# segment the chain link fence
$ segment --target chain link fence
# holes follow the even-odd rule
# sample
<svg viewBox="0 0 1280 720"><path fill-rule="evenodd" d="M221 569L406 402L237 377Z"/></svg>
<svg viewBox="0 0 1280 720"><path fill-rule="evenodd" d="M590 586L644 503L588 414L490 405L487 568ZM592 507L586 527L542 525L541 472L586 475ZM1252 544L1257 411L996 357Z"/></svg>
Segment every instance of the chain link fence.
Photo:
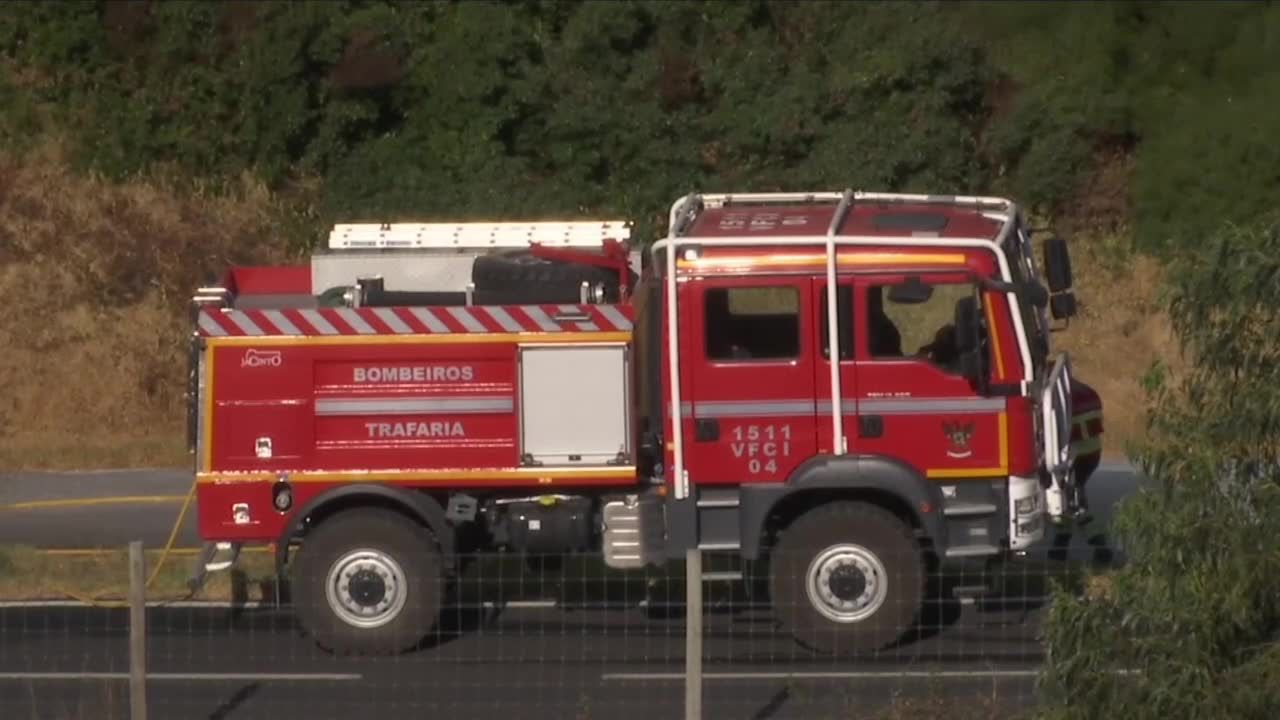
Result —
<svg viewBox="0 0 1280 720"><path fill-rule="evenodd" d="M150 597L144 611L139 601L155 561L144 567L138 551L124 597L49 601L11 601L0 605L0 717L72 720L140 720L144 718L418 718L422 717L623 718L1012 718L1033 707L1035 682L1043 656L1040 629L1054 584L1078 589L1087 566L1113 561L1077 541L1067 559L1042 554L996 567L901 575L902 559L885 559L887 587L839 577L811 596L807 578L780 578L771 568L707 554L642 572L609 571L598 554L521 558L508 555L475 556L450 589L437 625L417 648L387 657L348 657L327 652L298 627L288 585L253 570L255 559L229 574L224 601ZM849 615L879 597L881 624L914 615L913 628L880 627L900 640L852 656L822 652L852 637L816 620L814 606ZM906 578L929 588L923 606L916 608L899 589ZM848 575L838 562L827 571ZM804 567L775 558L780 567Z"/></svg>

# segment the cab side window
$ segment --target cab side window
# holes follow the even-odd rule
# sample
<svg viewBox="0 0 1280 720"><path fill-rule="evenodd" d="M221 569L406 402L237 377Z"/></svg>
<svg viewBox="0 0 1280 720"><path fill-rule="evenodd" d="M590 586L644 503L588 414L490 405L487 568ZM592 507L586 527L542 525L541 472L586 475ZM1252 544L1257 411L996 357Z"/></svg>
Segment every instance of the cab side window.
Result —
<svg viewBox="0 0 1280 720"><path fill-rule="evenodd" d="M793 286L779 285L775 286L712 288L705 292L704 322L707 359L715 361L770 360L794 359L800 356L800 292Z"/></svg>
<svg viewBox="0 0 1280 720"><path fill-rule="evenodd" d="M959 307L967 300L971 301L974 296L974 287L964 283L934 284L930 297L922 302L896 303L890 300L890 286L874 285L869 287L865 305L869 352L873 360L918 360L932 363L947 372L959 373L960 349L955 327L955 318Z"/></svg>

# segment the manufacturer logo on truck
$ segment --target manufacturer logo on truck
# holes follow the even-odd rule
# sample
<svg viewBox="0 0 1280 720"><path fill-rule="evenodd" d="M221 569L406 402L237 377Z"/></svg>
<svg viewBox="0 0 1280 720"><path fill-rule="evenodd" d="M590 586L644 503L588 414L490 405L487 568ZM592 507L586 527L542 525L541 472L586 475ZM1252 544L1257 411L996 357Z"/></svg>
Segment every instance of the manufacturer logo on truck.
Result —
<svg viewBox="0 0 1280 720"><path fill-rule="evenodd" d="M241 368L247 368L280 367L282 364L282 356L280 351L264 351L253 349L248 349L242 357L241 364Z"/></svg>
<svg viewBox="0 0 1280 720"><path fill-rule="evenodd" d="M355 367L353 373L353 382L358 383L383 383L398 382L402 383L419 382L466 382L474 380L475 372L473 366L416 365L412 366L385 366Z"/></svg>

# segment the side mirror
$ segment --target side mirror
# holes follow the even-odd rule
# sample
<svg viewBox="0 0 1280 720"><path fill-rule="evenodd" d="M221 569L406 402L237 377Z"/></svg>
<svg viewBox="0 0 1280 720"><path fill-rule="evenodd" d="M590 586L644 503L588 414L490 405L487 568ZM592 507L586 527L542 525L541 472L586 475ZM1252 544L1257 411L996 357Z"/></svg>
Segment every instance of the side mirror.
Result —
<svg viewBox="0 0 1280 720"><path fill-rule="evenodd" d="M1045 239L1044 250L1044 256L1045 272L1049 287L1049 293L1056 294L1069 290L1073 286L1072 270L1069 252L1066 241L1057 235Z"/></svg>
<svg viewBox="0 0 1280 720"><path fill-rule="evenodd" d="M888 295L889 301L896 304L920 304L928 301L932 297L933 288L916 277L910 277L904 282L890 287Z"/></svg>
<svg viewBox="0 0 1280 720"><path fill-rule="evenodd" d="M1076 299L1072 291L1073 281L1069 251L1065 240L1057 235L1046 239L1044 247L1045 271L1050 293L1049 304L1050 313L1055 320L1069 319L1075 315L1077 310Z"/></svg>

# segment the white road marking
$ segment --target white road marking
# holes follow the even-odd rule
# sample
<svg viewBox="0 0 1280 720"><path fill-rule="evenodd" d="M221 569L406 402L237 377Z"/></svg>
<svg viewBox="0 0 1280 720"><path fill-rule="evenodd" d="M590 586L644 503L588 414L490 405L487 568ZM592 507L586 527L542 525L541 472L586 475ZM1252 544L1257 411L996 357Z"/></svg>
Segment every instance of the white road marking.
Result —
<svg viewBox="0 0 1280 720"><path fill-rule="evenodd" d="M246 609L275 608L275 603L256 601L237 602L223 601L150 601L146 605L151 608L206 609ZM47 608L88 608L94 606L85 602L74 600L49 600L45 601L0 601L0 609ZM488 602L480 603L484 608L539 609L552 609L560 606L557 600L527 600L502 603ZM634 604L609 604L603 603L586 605L586 607L637 607L644 606L642 601ZM110 600L105 602L122 602L122 600ZM473 603L461 607L475 607ZM573 607L583 607L578 604Z"/></svg>
<svg viewBox="0 0 1280 720"><path fill-rule="evenodd" d="M1033 678L1041 674L1039 669L1016 669L1012 670L963 670L941 671L854 671L832 672L741 672L702 673L705 680L791 680L812 679L819 680L842 679L890 679L901 678L924 679L954 678L963 679L986 678ZM608 673L601 675L603 681L684 681L685 673L673 672L669 673Z"/></svg>
<svg viewBox="0 0 1280 720"><path fill-rule="evenodd" d="M350 681L362 680L364 676L357 674L256 673L147 673L147 680L176 681ZM0 680L44 680L49 681L82 680L127 680L131 677L128 673L98 672L65 673L51 672L15 672L11 673L0 673Z"/></svg>
<svg viewBox="0 0 1280 720"><path fill-rule="evenodd" d="M702 673L704 680L874 680L897 679L979 679L1002 678L1036 678L1041 674L1041 669L1022 669L992 670L954 670L920 671L896 670L878 671L810 672L741 672ZM686 676L680 672L665 673L606 673L601 676L602 681L684 681ZM1138 670L1116 670L1113 674L1123 676L1140 674Z"/></svg>

